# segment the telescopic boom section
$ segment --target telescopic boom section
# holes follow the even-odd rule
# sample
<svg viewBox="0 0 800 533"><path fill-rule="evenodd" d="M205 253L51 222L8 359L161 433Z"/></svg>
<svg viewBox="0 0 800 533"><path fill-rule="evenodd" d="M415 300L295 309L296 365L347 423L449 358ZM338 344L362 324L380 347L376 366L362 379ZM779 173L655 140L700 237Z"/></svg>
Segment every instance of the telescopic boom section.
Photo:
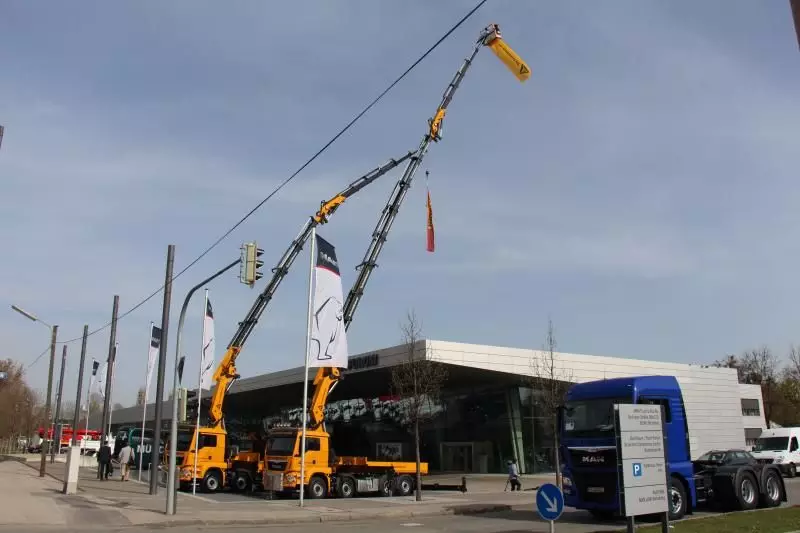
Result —
<svg viewBox="0 0 800 533"><path fill-rule="evenodd" d="M394 221L415 175L432 141L437 143L442 137L442 122L455 93L481 47L488 46L521 82L529 78L530 70L522 59L503 41L497 24L491 24L483 29L469 57L465 59L448 86L432 118L428 120L429 129L423 138L417 150L410 159L401 178L396 184L373 232L370 244L362 261L356 268L359 272L357 278L348 294L343 307L343 318L346 331L352 321L369 279ZM324 409L329 395L340 378L341 372L339 368L321 367L317 372L313 383L315 387L309 411L309 427L314 430L324 422Z"/></svg>
<svg viewBox="0 0 800 533"><path fill-rule="evenodd" d="M396 184L372 234L371 242L362 261L356 268L359 272L357 278L346 299L343 309L343 319L346 327L348 327L360 302L371 273L377 265L377 260L414 177L432 141L437 143L442 137L442 121L455 93L481 47L499 38L499 28L493 24L483 30L470 56L465 59L445 91L442 100L432 118L428 120L429 128L421 142L415 156L410 159L401 178Z"/></svg>
<svg viewBox="0 0 800 533"><path fill-rule="evenodd" d="M273 276L267 285L258 297L243 321L239 323L239 327L230 343L222 360L216 370L214 376L216 387L211 400L209 416L210 426L214 427L222 422L224 397L232 384L239 376L236 371L235 362L246 341L283 280L316 226L327 223L329 216L333 214L344 201L380 177L414 156L413 150L400 158L391 160L354 181L339 193L330 199L322 202L319 211L309 219L272 270Z"/></svg>

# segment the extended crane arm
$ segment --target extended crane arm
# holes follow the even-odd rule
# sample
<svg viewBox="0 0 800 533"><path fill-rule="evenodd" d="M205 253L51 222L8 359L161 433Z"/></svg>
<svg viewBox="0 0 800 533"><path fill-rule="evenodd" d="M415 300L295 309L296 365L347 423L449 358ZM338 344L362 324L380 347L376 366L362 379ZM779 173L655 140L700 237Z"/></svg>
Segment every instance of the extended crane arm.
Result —
<svg viewBox="0 0 800 533"><path fill-rule="evenodd" d="M400 158L391 160L354 181L332 198L322 202L319 210L306 223L272 270L273 276L265 288L258 296L255 302L238 328L227 348L226 352L216 370L213 378L216 384L211 400L209 414L209 422L212 427L220 424L223 418L223 404L225 396L233 382L239 377L236 371L235 362L246 341L266 308L272 299L277 289L312 233L312 229L321 224L327 223L329 218L344 201L380 177L414 156L415 152L409 152Z"/></svg>
<svg viewBox="0 0 800 533"><path fill-rule="evenodd" d="M482 30L470 56L466 58L454 76L444 93L441 101L432 118L428 120L429 129L423 138L417 150L410 159L402 176L395 186L372 234L372 238L362 262L356 267L359 273L345 301L343 308L343 318L346 331L349 326L362 297L371 273L377 265L377 261L390 230L414 177L432 141L437 142L441 139L443 119L455 93L481 47L488 45L497 56L515 75L520 81L524 81L530 76L530 70L522 59L503 41L497 24L490 24ZM310 407L309 418L309 427L317 429L324 421L324 409L329 395L340 378L342 372L337 368L323 367L318 370L313 383L315 388Z"/></svg>

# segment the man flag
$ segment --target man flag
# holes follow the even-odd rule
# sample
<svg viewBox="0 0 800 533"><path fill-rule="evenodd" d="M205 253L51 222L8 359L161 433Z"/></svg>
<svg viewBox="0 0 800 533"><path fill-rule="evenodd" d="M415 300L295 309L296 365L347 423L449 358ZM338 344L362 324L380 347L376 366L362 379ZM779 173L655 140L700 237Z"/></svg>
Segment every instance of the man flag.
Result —
<svg viewBox="0 0 800 533"><path fill-rule="evenodd" d="M152 378L155 363L157 355L159 354L162 334L162 330L151 322L151 336L148 354L148 360L145 387L145 399L147 398L147 394Z"/></svg>
<svg viewBox="0 0 800 533"><path fill-rule="evenodd" d="M203 322L203 345L200 366L200 376L199 387L210 390L213 371L215 343L214 332L214 320L212 306L208 296L208 291L206 288L206 300L205 312Z"/></svg>
<svg viewBox="0 0 800 533"><path fill-rule="evenodd" d="M99 373L99 377L95 383L96 387L96 391L101 397L105 398L105 385L107 370L108 362L103 363L102 369Z"/></svg>
<svg viewBox="0 0 800 533"><path fill-rule="evenodd" d="M313 273L314 279L314 290L311 308L312 312L311 321L310 350L308 360L308 367L331 367L348 368L348 348L343 317L343 293L339 267L334 246L314 233L316 250Z"/></svg>

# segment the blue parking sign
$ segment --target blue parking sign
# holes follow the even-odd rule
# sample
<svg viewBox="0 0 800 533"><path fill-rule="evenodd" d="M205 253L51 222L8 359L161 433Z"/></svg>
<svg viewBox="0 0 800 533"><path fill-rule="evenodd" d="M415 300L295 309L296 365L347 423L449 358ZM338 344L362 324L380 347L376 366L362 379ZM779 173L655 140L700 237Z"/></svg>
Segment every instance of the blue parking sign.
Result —
<svg viewBox="0 0 800 533"><path fill-rule="evenodd" d="M544 520L553 521L557 520L563 512L564 502L562 491L554 484L547 483L540 486L536 494L536 500L537 510L539 514Z"/></svg>
<svg viewBox="0 0 800 533"><path fill-rule="evenodd" d="M636 477L641 477L642 475L642 464L640 463L632 463L633 472L633 476Z"/></svg>

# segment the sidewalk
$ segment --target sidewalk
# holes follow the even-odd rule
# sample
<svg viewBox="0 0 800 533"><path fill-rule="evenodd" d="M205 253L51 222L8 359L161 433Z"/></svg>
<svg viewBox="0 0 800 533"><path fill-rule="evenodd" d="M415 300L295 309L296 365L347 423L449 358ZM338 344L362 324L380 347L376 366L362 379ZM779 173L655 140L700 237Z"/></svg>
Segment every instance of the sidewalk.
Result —
<svg viewBox="0 0 800 533"><path fill-rule="evenodd" d="M96 469L81 468L78 494L69 496L61 494L64 464L47 464L48 477L38 478L38 463L0 462L0 500L9 511L0 515L0 525L61 526L88 528L106 528L110 525L120 526L158 525L162 527L212 525L221 526L364 520L494 512L518 508L533 509L535 492L531 490L519 492L503 492L504 476L467 476L468 492L434 491L425 492L423 502L416 502L413 497L365 498L308 500L301 509L297 500L267 500L266 496L257 494L252 497L213 498L207 495L178 493L177 515L165 515L166 490L160 487L157 496L149 496L147 484L135 481L137 473L132 471L133 481L121 482L118 477L107 481L96 480ZM450 483L456 480L460 481L460 476L432 476L426 482ZM549 479L534 480L531 475L527 484L528 489Z"/></svg>

